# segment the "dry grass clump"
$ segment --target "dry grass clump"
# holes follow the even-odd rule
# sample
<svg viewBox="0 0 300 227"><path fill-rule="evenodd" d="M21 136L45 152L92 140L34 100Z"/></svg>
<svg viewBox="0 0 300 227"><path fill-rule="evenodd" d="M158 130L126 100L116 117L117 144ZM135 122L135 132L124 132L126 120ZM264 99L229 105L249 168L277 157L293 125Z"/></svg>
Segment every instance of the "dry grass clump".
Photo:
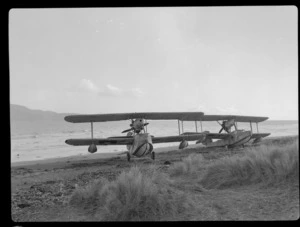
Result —
<svg viewBox="0 0 300 227"><path fill-rule="evenodd" d="M267 138L262 142L266 145L283 146L294 143L294 142L299 140L299 136L297 135L293 136L284 136L276 138Z"/></svg>
<svg viewBox="0 0 300 227"><path fill-rule="evenodd" d="M181 162L178 162L171 166L169 170L170 172L170 176L178 176L180 175L193 173L197 171L201 166L201 162L203 162L203 156L200 154L192 154L182 160Z"/></svg>
<svg viewBox="0 0 300 227"><path fill-rule="evenodd" d="M88 186L88 187L76 190L71 197L69 202L72 207L78 208L88 219L97 220L122 221L134 221L159 220L170 217L170 220L184 209L185 197L173 191L170 186L171 183L167 176L156 171L152 168L146 172L141 170L139 167L133 167L127 172L122 172L115 181L100 180Z"/></svg>
<svg viewBox="0 0 300 227"><path fill-rule="evenodd" d="M298 179L299 175L299 152L298 141L295 141L291 144L280 147L272 145L253 148L242 157L226 157L217 161L210 166L209 167L207 173L201 182L205 188L215 188L228 187L232 185L242 185L262 182L266 184L270 184L291 179Z"/></svg>

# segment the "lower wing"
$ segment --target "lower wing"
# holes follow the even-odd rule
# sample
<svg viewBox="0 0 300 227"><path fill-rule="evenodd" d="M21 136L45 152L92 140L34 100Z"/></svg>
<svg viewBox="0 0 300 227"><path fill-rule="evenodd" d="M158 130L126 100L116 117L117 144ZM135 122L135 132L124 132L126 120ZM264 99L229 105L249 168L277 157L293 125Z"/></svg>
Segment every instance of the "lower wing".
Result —
<svg viewBox="0 0 300 227"><path fill-rule="evenodd" d="M133 137L111 137L113 138L97 139L69 139L64 142L67 144L77 146L89 145L93 144L98 145L125 145L132 144L133 142Z"/></svg>
<svg viewBox="0 0 300 227"><path fill-rule="evenodd" d="M254 139L266 137L270 135L270 133L253 133L251 137L251 139Z"/></svg>
<svg viewBox="0 0 300 227"><path fill-rule="evenodd" d="M213 139L229 139L231 136L231 134L225 133L206 133L206 138ZM253 133L251 137L251 139L263 138L268 136L271 134L269 133ZM204 133L191 132L187 132L182 134L183 135L199 135Z"/></svg>
<svg viewBox="0 0 300 227"><path fill-rule="evenodd" d="M161 143L176 142L180 142L184 140L189 141L194 141L206 138L215 139L226 139L231 136L230 134L208 133L187 133L180 135L176 136L156 137L152 137L152 143ZM134 140L133 137L128 137L124 136L126 137L111 137L103 139L89 139L91 138L83 139L69 139L65 141L67 144L77 146L81 146L93 144L98 145L132 145ZM262 138L270 135L270 133L253 133L251 139L253 139Z"/></svg>
<svg viewBox="0 0 300 227"><path fill-rule="evenodd" d="M176 142L180 142L184 140L189 141L195 141L201 139L202 139L207 135L203 133L199 133L197 134L193 134L181 135L175 136L157 137L152 137L152 143L161 143Z"/></svg>

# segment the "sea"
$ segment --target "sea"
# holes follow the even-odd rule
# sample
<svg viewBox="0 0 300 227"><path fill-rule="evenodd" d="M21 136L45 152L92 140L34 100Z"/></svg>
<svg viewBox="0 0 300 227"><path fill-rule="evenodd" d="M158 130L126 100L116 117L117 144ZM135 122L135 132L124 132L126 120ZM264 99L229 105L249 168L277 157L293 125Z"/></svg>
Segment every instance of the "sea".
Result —
<svg viewBox="0 0 300 227"><path fill-rule="evenodd" d="M55 121L34 121L30 122L22 121L13 121L10 123L11 143L11 163L23 161L32 161L53 158L66 157L76 155L93 155L88 152L88 146L72 146L65 143L65 140L73 138L91 138L91 125L87 123L78 123L76 124L57 120ZM258 124L258 133L271 133L270 137L278 137L283 136L298 135L298 121L267 120ZM120 133L124 130L129 128L130 121L117 121L115 122L102 122L93 124L94 138L104 138L114 136L119 136L126 135L126 133ZM147 132L155 136L165 136L178 135L178 121L172 120L167 120L148 121ZM202 122L202 126L198 121L197 125L193 122L184 122L184 132L207 131L217 133L221 128L217 122ZM98 150L97 153L109 153L113 152L118 153L126 151L126 146L122 145L115 145L111 146L97 146ZM178 146L180 143L163 143L159 144L154 144L154 148L170 146ZM242 123L238 122L238 129L250 130L250 123ZM252 123L253 132L257 133L257 125Z"/></svg>

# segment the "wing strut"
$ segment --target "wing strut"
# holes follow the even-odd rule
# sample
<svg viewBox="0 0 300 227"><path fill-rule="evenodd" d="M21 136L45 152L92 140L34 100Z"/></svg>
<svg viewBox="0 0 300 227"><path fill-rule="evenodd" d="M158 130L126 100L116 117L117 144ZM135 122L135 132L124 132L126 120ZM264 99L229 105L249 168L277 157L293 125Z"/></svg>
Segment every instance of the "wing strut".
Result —
<svg viewBox="0 0 300 227"><path fill-rule="evenodd" d="M258 133L259 133L258 126L258 122L256 122L257 132Z"/></svg>
<svg viewBox="0 0 300 227"><path fill-rule="evenodd" d="M235 129L237 132L237 127L235 122L234 125Z"/></svg>
<svg viewBox="0 0 300 227"><path fill-rule="evenodd" d="M195 121L195 124L196 132L198 132L197 125L197 121Z"/></svg>
<svg viewBox="0 0 300 227"><path fill-rule="evenodd" d="M181 134L180 131L180 123L178 119L178 124L179 136Z"/></svg>
<svg viewBox="0 0 300 227"><path fill-rule="evenodd" d="M146 134L147 132L147 124L146 125ZM145 123L147 123L147 121L145 118Z"/></svg>
<svg viewBox="0 0 300 227"><path fill-rule="evenodd" d="M91 135L93 141L93 122L91 122Z"/></svg>
<svg viewBox="0 0 300 227"><path fill-rule="evenodd" d="M202 133L202 121L200 120L201 131Z"/></svg>
<svg viewBox="0 0 300 227"><path fill-rule="evenodd" d="M183 125L183 121L181 121L182 127L182 133L184 133Z"/></svg>
<svg viewBox="0 0 300 227"><path fill-rule="evenodd" d="M253 132L252 127L252 122L250 120L250 123L251 133L253 133L252 130Z"/></svg>

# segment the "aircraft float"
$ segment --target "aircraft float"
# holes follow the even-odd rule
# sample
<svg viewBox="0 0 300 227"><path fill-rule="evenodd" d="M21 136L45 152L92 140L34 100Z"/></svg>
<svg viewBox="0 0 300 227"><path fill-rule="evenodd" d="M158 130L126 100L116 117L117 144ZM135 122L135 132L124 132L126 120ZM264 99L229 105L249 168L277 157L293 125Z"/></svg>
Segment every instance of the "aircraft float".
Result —
<svg viewBox="0 0 300 227"><path fill-rule="evenodd" d="M150 154L151 158L155 160L155 153L153 149L153 144L157 143L180 142L179 149L182 149L188 146L188 141L196 141L196 144L201 143L207 147L223 147L230 148L243 145L251 140L253 144L260 142L265 137L269 136L271 133L259 133L258 128L258 123L267 120L269 117L228 115L206 115L202 112L147 112L143 113L119 113L103 114L81 115L71 115L64 117L65 121L75 123L91 123L91 138L85 139L67 139L65 143L76 146L89 146L87 150L91 153L95 153L97 150L97 145L127 145L127 159L129 162L132 156L138 157L142 157ZM117 136L105 138L94 138L93 133L93 122L121 121L123 120L131 120L130 128L123 131L122 134L127 132L127 136ZM147 132L147 125L150 123L146 120L178 120L178 127L179 135L158 137L151 135ZM221 128L218 133L211 133L208 131L202 131L202 122L205 121L216 121L220 124ZM196 132L184 132L183 121L194 121ZM246 122L250 123L250 131L238 129L237 122ZM253 134L252 123L256 123L257 128L257 132ZM201 129L198 133L198 122L200 122ZM234 129L232 132L231 129L234 125ZM221 133L224 129L225 133Z"/></svg>

